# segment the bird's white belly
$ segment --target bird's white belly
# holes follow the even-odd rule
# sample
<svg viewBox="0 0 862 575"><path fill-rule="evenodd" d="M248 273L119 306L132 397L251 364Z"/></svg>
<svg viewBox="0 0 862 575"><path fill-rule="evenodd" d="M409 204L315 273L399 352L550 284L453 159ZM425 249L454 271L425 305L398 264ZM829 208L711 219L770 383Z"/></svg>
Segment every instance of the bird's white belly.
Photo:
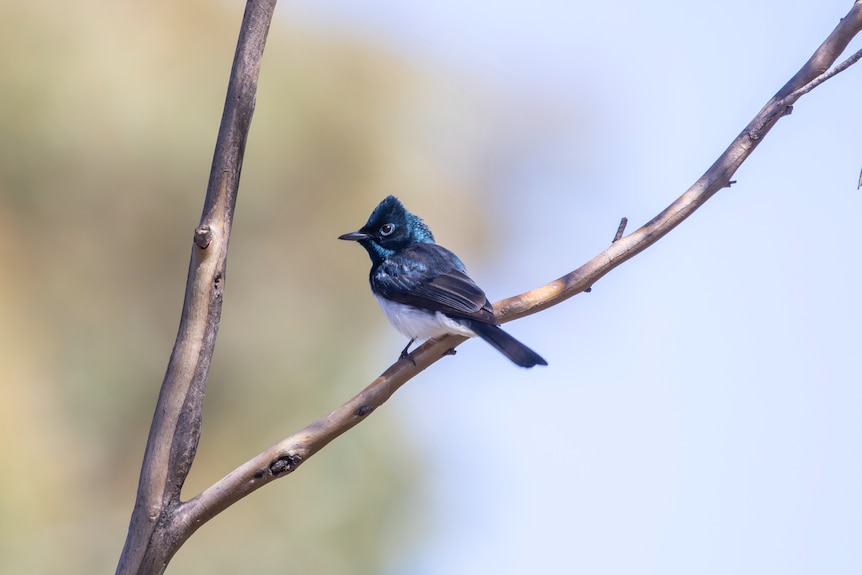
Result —
<svg viewBox="0 0 862 575"><path fill-rule="evenodd" d="M460 323L439 312L434 312L403 304L393 302L377 296L378 301L389 321L400 333L411 339L423 340L442 336L448 334L462 335L469 337L475 336L474 332Z"/></svg>

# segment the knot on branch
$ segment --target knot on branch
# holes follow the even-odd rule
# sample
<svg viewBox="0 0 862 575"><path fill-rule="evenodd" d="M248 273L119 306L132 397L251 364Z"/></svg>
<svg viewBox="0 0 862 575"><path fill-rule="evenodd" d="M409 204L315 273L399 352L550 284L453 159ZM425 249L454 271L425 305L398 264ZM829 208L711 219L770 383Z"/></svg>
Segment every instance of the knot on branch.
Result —
<svg viewBox="0 0 862 575"><path fill-rule="evenodd" d="M197 247L201 249L207 249L212 242L213 238L213 234L209 225L204 224L199 226L195 229L194 242Z"/></svg>
<svg viewBox="0 0 862 575"><path fill-rule="evenodd" d="M273 476L273 477L277 477L283 474L291 472L297 468L302 461L302 458L298 455L287 455L279 458L269 465L269 469Z"/></svg>
<svg viewBox="0 0 862 575"><path fill-rule="evenodd" d="M355 416L359 417L363 417L371 413L374 409L374 407L366 404L359 407L355 412Z"/></svg>
<svg viewBox="0 0 862 575"><path fill-rule="evenodd" d="M771 126L775 122L782 117L789 115L793 112L793 106L784 104L788 100L789 96L779 101L772 111L754 125L748 132L748 136L751 141L757 141L761 139L767 130L767 127Z"/></svg>
<svg viewBox="0 0 862 575"><path fill-rule="evenodd" d="M224 277L222 273L217 273L213 280L213 284L214 296L217 298L221 298L223 293L224 285Z"/></svg>

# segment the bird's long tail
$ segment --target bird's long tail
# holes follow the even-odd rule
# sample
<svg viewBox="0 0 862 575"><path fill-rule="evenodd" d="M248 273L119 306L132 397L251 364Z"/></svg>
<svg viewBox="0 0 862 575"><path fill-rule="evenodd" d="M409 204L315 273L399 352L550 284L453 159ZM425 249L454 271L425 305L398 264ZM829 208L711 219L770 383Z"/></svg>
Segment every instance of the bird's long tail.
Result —
<svg viewBox="0 0 862 575"><path fill-rule="evenodd" d="M536 365L547 365L547 362L535 352L514 338L498 326L471 320L469 324L470 329L517 365L526 368L530 368Z"/></svg>

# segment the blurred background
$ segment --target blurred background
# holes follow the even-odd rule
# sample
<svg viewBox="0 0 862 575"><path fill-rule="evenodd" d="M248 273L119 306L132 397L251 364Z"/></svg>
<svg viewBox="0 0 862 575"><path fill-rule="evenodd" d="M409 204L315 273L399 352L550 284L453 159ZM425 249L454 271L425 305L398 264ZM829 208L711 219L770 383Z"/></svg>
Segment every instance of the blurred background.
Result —
<svg viewBox="0 0 862 575"><path fill-rule="evenodd" d="M518 370L483 342L470 342L404 387L383 409L284 479L240 502L197 532L175 556L168 573L380 573L388 575L566 573L858 573L862 568L862 323L857 222L862 196L856 188L862 159L861 71L854 67L801 99L736 175L737 181L655 246L610 274L588 293L506 328L549 360L548 369ZM444 1L426 2L300 0L279 3L265 55L232 236L223 316L206 399L202 442L183 496L189 498L259 451L324 414L360 390L396 358L405 341L386 323L367 287L368 259L363 250L334 238L359 227L379 200L392 192L429 223L439 242L457 252L493 301L536 287L577 267L607 246L624 215L631 231L654 216L698 178L776 90L790 78L851 7L849 2L728 1L722 4ZM44 0L0 5L0 573L112 572L125 537L148 427L179 319L192 236L200 213L243 2L60 2Z"/></svg>

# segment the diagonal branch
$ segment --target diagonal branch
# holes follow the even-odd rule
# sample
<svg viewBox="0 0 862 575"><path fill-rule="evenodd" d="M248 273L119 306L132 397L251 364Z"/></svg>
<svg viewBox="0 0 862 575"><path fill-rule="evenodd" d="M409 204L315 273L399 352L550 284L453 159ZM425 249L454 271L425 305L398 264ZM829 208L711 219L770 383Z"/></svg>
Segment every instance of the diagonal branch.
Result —
<svg viewBox="0 0 862 575"><path fill-rule="evenodd" d="M824 72L831 66L862 27L862 0L857 0L847 15L799 71L762 109L699 180L681 196L653 219L628 236L616 238L610 247L574 271L537 289L497 302L494 306L500 322L507 322L544 310L588 289L605 274L655 243L679 224L721 189L730 185L732 176L779 119L792 111L792 104L803 94L834 74ZM400 359L357 395L326 416L262 452L177 509L178 528L192 531L243 497L274 480L287 475L334 439L356 425L383 403L402 385L444 356L466 339L458 336L447 336L425 343L411 355L416 364Z"/></svg>

